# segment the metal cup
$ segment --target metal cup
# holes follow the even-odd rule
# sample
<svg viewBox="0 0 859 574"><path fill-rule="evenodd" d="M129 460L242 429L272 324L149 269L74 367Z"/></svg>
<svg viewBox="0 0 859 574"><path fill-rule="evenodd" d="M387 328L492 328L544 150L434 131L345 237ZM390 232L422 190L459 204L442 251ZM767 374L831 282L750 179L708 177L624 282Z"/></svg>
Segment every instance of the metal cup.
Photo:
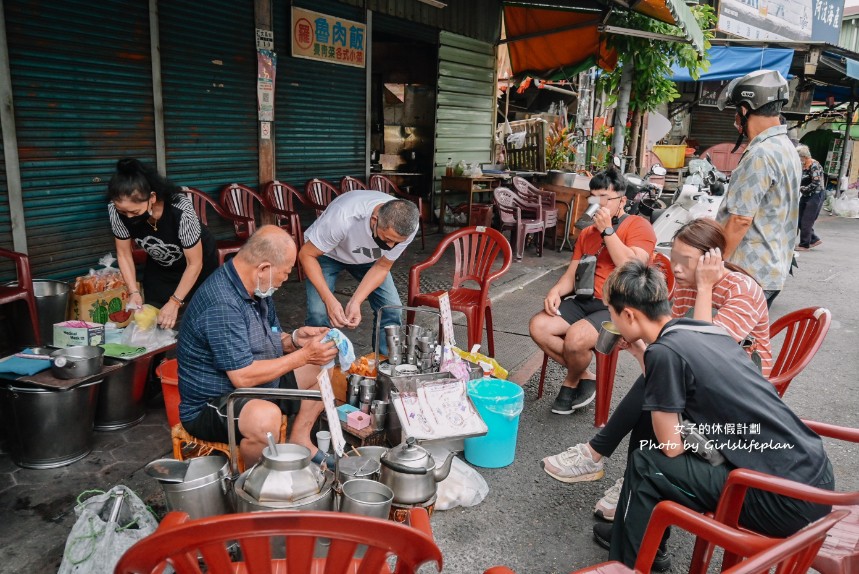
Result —
<svg viewBox="0 0 859 574"><path fill-rule="evenodd" d="M582 215L575 223L575 227L580 230L582 230L588 227L593 224L593 217L600 207L600 203L594 203L589 205L585 212Z"/></svg>
<svg viewBox="0 0 859 574"><path fill-rule="evenodd" d="M385 401L375 400L371 403L370 412L374 430L379 431L384 429L385 421L389 403Z"/></svg>
<svg viewBox="0 0 859 574"><path fill-rule="evenodd" d="M359 403L360 385L363 379L360 375L353 374L348 377L348 388L347 403L352 406L357 407Z"/></svg>
<svg viewBox="0 0 859 574"><path fill-rule="evenodd" d="M622 337L622 336L611 321L603 321L601 330L600 330L597 341L595 345L595 350L603 354L610 354Z"/></svg>
<svg viewBox="0 0 859 574"><path fill-rule="evenodd" d="M375 382L371 379L363 379L360 384L359 397L359 402L369 404L373 399L375 395Z"/></svg>

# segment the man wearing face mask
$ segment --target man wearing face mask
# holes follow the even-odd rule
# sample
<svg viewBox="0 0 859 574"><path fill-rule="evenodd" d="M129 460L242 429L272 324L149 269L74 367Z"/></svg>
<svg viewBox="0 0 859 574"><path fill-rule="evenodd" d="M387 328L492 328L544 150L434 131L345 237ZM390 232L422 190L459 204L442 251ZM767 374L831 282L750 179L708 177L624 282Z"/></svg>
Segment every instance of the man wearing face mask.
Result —
<svg viewBox="0 0 859 574"><path fill-rule="evenodd" d="M723 226L726 239L724 258L746 270L762 286L769 307L781 290L790 270L797 235L802 167L799 156L780 120L781 107L789 101L788 84L777 70L760 70L731 81L721 93L717 102L718 108L735 107L735 126L739 133L738 146L746 136L750 141L737 167L732 173L729 188L717 212L717 221Z"/></svg>
<svg viewBox="0 0 859 574"><path fill-rule="evenodd" d="M544 352L568 369L567 375L552 406L552 413L568 415L593 401L596 392L595 375L588 370L602 321L609 321L609 312L602 300L602 284L615 268L632 259L648 262L652 256L656 241L655 233L649 222L642 217L625 215L625 184L622 176L614 167L594 175L589 184L591 196L588 201L600 206L593 216L593 225L583 230L576 241L573 256L568 269L546 296L543 310L531 318L529 326L531 337Z"/></svg>
<svg viewBox="0 0 859 574"><path fill-rule="evenodd" d="M296 246L288 233L278 227L267 225L255 232L234 258L215 271L198 290L185 315L180 329L177 354L179 367L180 419L186 430L195 437L208 441L227 442L226 402L229 395L235 388L315 388L320 366L333 360L338 352L333 342L320 342L329 329L322 327L304 327L291 331L282 329L270 296L286 281L296 259ZM258 399L241 399L236 401L238 447L247 467L257 463L267 442L266 432L279 436L282 410L274 402ZM310 441L310 430L324 407L320 401L303 401L291 426L289 441L308 447L314 455L314 462L320 463L327 458Z"/></svg>
<svg viewBox="0 0 859 574"><path fill-rule="evenodd" d="M413 240L419 224L419 213L416 204L373 190L355 190L337 197L305 232L305 242L298 257L306 275L307 307L305 325L355 329L361 322L361 304L368 298L374 315L374 323L380 308L389 305L400 306L401 302L390 273L393 263ZM360 283L344 309L333 293L337 277L344 269ZM401 324L400 313L389 310L382 313L381 327ZM380 353L387 354L386 339L380 340ZM375 346L375 327L373 333Z"/></svg>

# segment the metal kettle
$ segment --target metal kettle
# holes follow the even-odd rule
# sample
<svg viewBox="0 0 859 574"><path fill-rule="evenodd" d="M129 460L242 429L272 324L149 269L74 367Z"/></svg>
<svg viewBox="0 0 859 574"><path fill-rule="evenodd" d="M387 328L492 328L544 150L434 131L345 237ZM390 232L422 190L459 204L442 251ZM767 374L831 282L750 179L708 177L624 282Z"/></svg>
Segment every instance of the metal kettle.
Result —
<svg viewBox="0 0 859 574"><path fill-rule="evenodd" d="M436 483L446 479L450 471L454 453L449 453L442 465L437 467L431 454L424 448L416 444L414 437L408 437L405 442L393 448L383 455L381 459L381 482L391 488L394 494L394 502L404 504L414 504L426 502L436 495Z"/></svg>
<svg viewBox="0 0 859 574"><path fill-rule="evenodd" d="M247 494L258 502L294 502L319 493L324 476L317 465L311 462L310 450L298 444L275 444L270 440L268 447L263 448L263 460L248 471L244 483L244 489Z"/></svg>

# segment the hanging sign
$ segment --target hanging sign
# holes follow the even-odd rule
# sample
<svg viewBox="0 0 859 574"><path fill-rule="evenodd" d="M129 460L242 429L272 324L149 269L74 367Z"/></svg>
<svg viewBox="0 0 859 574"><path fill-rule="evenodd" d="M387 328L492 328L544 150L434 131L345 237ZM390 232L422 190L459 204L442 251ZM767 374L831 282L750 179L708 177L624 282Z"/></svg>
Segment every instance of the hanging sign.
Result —
<svg viewBox="0 0 859 574"><path fill-rule="evenodd" d="M366 57L366 25L361 23L292 6L292 56L302 58L325 61L331 63L364 68Z"/></svg>
<svg viewBox="0 0 859 574"><path fill-rule="evenodd" d="M455 345L455 339L452 320L452 316L449 295L447 291L438 296L439 308L441 317L442 341L443 344L453 346Z"/></svg>
<svg viewBox="0 0 859 574"><path fill-rule="evenodd" d="M322 369L317 377L318 382L327 418L332 444L337 455L342 457L344 453L346 443L343 435L339 417L335 404L335 398L327 369Z"/></svg>

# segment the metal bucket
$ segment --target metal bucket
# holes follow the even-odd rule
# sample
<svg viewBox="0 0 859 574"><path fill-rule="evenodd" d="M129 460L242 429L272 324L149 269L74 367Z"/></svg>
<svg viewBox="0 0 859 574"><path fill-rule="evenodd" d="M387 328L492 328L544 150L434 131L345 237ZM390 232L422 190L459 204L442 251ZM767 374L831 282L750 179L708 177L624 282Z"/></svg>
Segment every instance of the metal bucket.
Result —
<svg viewBox="0 0 859 574"><path fill-rule="evenodd" d="M102 383L96 410L94 427L96 431L109 431L127 428L135 425L142 421L146 414L144 395L148 374L149 361L126 361L110 358L104 358L104 366L119 364L123 366L107 375Z"/></svg>
<svg viewBox="0 0 859 574"><path fill-rule="evenodd" d="M392 490L387 486L379 482L365 479L353 479L341 485L342 495L340 502L340 511L343 512L364 515L384 519L388 519L394 495Z"/></svg>
<svg viewBox="0 0 859 574"><path fill-rule="evenodd" d="M334 473L329 470L325 470L325 480L318 494L291 502L287 501L272 501L260 502L249 495L244 488L244 483L249 471L241 474L234 484L234 492L237 512L246 512L280 510L300 510L329 511L333 510L334 496L333 484L334 480Z"/></svg>
<svg viewBox="0 0 859 574"><path fill-rule="evenodd" d="M188 460L188 469L181 482L171 482L159 480L164 491L168 509L185 512L193 519L226 514L233 512L233 504L230 496L229 473L229 460L220 454L195 458Z"/></svg>
<svg viewBox="0 0 859 574"><path fill-rule="evenodd" d="M100 380L66 390L53 390L9 384L0 387L0 408L12 459L17 465L28 468L43 469L59 467L78 461L91 452L93 444L93 425L100 384Z"/></svg>
<svg viewBox="0 0 859 574"><path fill-rule="evenodd" d="M53 324L64 321L66 317L70 288L69 284L60 281L45 279L32 279L38 317L38 324L44 344L50 344L53 340ZM31 331L28 313L25 305L15 305L12 314L13 324L21 325L26 331L19 335L24 336ZM9 282L7 286L17 286L17 282Z"/></svg>

